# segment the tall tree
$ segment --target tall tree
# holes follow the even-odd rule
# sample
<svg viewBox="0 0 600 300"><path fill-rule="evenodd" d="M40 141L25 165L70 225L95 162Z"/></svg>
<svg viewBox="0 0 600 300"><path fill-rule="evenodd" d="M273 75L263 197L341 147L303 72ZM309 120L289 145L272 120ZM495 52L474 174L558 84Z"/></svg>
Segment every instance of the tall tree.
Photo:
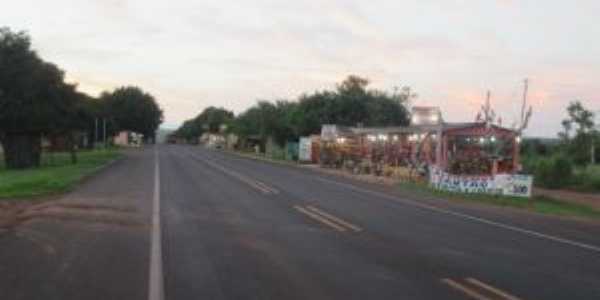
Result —
<svg viewBox="0 0 600 300"><path fill-rule="evenodd" d="M234 118L234 113L224 108L219 108L212 106L205 109L194 118L186 121L176 130L175 135L185 139L189 142L201 136L204 132L219 133L223 127L231 126Z"/></svg>
<svg viewBox="0 0 600 300"><path fill-rule="evenodd" d="M590 161L594 161L594 144L596 134L594 128L594 114L590 110L586 109L580 101L575 101L570 103L567 109L568 118L562 121L564 132L560 133L559 134L567 151L576 163L580 164L584 164ZM574 128L574 135L570 135Z"/></svg>
<svg viewBox="0 0 600 300"><path fill-rule="evenodd" d="M120 131L124 130L136 132L144 135L144 139L148 140L154 139L157 129L163 121L163 112L152 95L144 91L138 87L129 86L119 88L112 92L103 92L99 99L105 103L109 118L114 122L116 130Z"/></svg>
<svg viewBox="0 0 600 300"><path fill-rule="evenodd" d="M287 141L301 136L320 133L322 124L334 124L350 126L361 124L368 126L392 126L407 125L409 121L408 112L405 105L409 99L414 98L413 94L406 93L390 95L386 92L375 90L367 90L369 80L356 76L350 76L345 80L333 91L324 91L302 95L298 102L278 101L274 104L262 100L237 117L235 124L237 133L241 135L259 135L263 141L267 135L273 136L278 144L282 145Z"/></svg>
<svg viewBox="0 0 600 300"><path fill-rule="evenodd" d="M70 88L64 82L64 73L55 65L45 62L32 50L29 36L23 32L13 32L7 28L0 28L0 141L4 147L6 167L16 169L27 168L39 166L41 154L41 138L43 134L47 134L57 130L61 130L74 115L76 99L67 96Z"/></svg>
<svg viewBox="0 0 600 300"><path fill-rule="evenodd" d="M220 132L222 125L228 125L232 121L234 117L234 112L230 111L223 108L219 108L212 106L205 109L202 113L197 116L194 120L203 130L208 132L215 133Z"/></svg>

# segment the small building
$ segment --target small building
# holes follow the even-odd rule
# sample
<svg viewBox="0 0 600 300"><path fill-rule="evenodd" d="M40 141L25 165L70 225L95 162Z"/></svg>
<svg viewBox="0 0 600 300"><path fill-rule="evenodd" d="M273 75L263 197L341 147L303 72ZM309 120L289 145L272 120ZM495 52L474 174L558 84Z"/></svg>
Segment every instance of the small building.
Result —
<svg viewBox="0 0 600 300"><path fill-rule="evenodd" d="M201 135L201 136L199 140L200 144L211 148L221 149L225 148L227 142L226 138L223 134L206 132Z"/></svg>
<svg viewBox="0 0 600 300"><path fill-rule="evenodd" d="M231 150L237 149L239 147L239 143L240 141L239 136L233 133L230 133L225 136L225 145L226 149Z"/></svg>
<svg viewBox="0 0 600 300"><path fill-rule="evenodd" d="M312 136L300 137L299 142L298 158L300 162L305 163L310 163L315 164L319 163L320 149L321 137L318 135L310 135Z"/></svg>
<svg viewBox="0 0 600 300"><path fill-rule="evenodd" d="M113 143L118 146L129 147L140 147L142 143L144 135L130 131L120 131L113 139Z"/></svg>

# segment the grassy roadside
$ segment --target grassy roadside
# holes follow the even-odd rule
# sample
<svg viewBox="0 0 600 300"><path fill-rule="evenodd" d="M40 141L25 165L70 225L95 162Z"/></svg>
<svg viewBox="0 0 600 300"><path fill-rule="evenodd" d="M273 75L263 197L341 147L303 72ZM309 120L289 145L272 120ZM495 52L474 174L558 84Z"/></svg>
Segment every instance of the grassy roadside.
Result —
<svg viewBox="0 0 600 300"><path fill-rule="evenodd" d="M530 199L525 198L483 194L473 194L457 193L434 190L425 184L409 183L400 183L398 188L411 191L418 195L446 199L454 201L467 202L473 202L491 205L521 209L537 213L561 216L569 216L596 219L600 219L600 211L594 209L589 206L561 201L543 196L534 196Z"/></svg>
<svg viewBox="0 0 600 300"><path fill-rule="evenodd" d="M85 151L78 153L78 164L71 164L68 154L64 153L55 153L50 157L43 157L45 162L42 167L36 169L24 170L7 170L0 167L0 199L4 198L17 199L48 195L64 192L69 190L85 177L95 172L101 167L118 158L122 154L117 150L108 150L104 151Z"/></svg>

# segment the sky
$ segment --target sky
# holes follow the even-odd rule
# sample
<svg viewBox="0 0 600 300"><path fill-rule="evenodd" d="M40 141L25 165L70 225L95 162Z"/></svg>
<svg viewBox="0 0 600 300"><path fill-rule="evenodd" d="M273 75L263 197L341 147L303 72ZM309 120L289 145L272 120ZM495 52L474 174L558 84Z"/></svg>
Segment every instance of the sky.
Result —
<svg viewBox="0 0 600 300"><path fill-rule="evenodd" d="M66 71L68 82L78 82L79 89L92 95L124 85L137 85L156 96L165 113L165 127L175 127L209 106L222 106L240 114L257 100L296 99L300 94L332 88L351 73L370 79L372 88L392 91L395 86L410 86L419 97L412 104L440 106L446 121L473 121L489 89L492 105L507 127L519 119L524 78L530 80L528 98L535 111L525 135L552 137L559 131L569 101L580 100L591 110L600 112L600 26L597 16L600 9L600 1L458 0L381 1L325 0L281 1L211 1L193 0L165 1L137 0L17 1L1 0L0 25L29 32L34 47L44 59L56 63Z"/></svg>

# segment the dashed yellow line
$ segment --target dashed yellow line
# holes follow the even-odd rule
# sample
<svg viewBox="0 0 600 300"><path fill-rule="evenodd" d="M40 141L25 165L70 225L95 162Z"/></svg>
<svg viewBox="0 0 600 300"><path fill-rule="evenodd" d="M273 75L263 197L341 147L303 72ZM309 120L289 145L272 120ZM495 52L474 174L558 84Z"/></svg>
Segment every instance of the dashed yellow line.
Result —
<svg viewBox="0 0 600 300"><path fill-rule="evenodd" d="M494 287L473 278L467 278L466 281L470 282L470 283L479 287L486 290L507 300L521 300L521 299L506 292Z"/></svg>
<svg viewBox="0 0 600 300"><path fill-rule="evenodd" d="M465 294L474 299L481 300L492 300L492 299L485 296L472 289L465 286L451 279L447 278L440 280L444 283L454 289L460 291Z"/></svg>
<svg viewBox="0 0 600 300"><path fill-rule="evenodd" d="M509 300L521 300L521 299L513 295L498 288L492 286L474 278L470 277L469 278L454 280L447 278L440 280L444 283L452 288L461 292L473 299L482 300L490 300L494 299Z"/></svg>
<svg viewBox="0 0 600 300"><path fill-rule="evenodd" d="M346 230L345 228L337 224L336 224L325 218L302 207L298 206L294 206L294 208L298 211L315 220L332 228L336 230L341 232L345 232Z"/></svg>
<svg viewBox="0 0 600 300"><path fill-rule="evenodd" d="M255 180L254 179L254 183L255 183L260 186L264 189L269 193L275 194L279 194L279 192L278 190L263 183L259 181Z"/></svg>
<svg viewBox="0 0 600 300"><path fill-rule="evenodd" d="M251 179L248 177L218 164L207 160L201 160L206 163L223 172L224 173L236 178L241 181L258 190L266 194L278 194L279 192L278 190L267 185L259 181Z"/></svg>
<svg viewBox="0 0 600 300"><path fill-rule="evenodd" d="M256 182L248 180L245 180L241 178L238 178L250 186L266 194L270 194L271 192L270 190L260 185Z"/></svg>
<svg viewBox="0 0 600 300"><path fill-rule="evenodd" d="M353 224L342 219L332 215L317 208L309 205L307 208L312 211L322 216L338 223L356 232L361 232L363 229Z"/></svg>

